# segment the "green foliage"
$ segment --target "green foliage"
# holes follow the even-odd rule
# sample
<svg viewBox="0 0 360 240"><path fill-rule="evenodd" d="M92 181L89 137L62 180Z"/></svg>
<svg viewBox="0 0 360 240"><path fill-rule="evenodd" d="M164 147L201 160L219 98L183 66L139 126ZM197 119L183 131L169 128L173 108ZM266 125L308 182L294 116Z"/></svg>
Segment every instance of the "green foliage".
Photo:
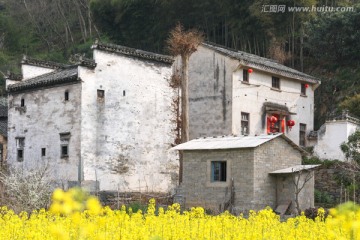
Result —
<svg viewBox="0 0 360 240"><path fill-rule="evenodd" d="M329 194L327 192L323 192L316 189L315 188L314 194L315 202L318 203L329 204L333 204L335 203L333 197Z"/></svg>
<svg viewBox="0 0 360 240"><path fill-rule="evenodd" d="M360 117L360 107L359 109L360 103L360 94L356 94L356 95L347 98L343 101L339 105L341 109L345 110L349 110L349 112L353 115L357 117Z"/></svg>
<svg viewBox="0 0 360 240"><path fill-rule="evenodd" d="M340 145L342 151L345 155L348 160L351 160L358 164L360 164L360 154L359 150L360 142L360 131L357 131L348 137L348 141Z"/></svg>

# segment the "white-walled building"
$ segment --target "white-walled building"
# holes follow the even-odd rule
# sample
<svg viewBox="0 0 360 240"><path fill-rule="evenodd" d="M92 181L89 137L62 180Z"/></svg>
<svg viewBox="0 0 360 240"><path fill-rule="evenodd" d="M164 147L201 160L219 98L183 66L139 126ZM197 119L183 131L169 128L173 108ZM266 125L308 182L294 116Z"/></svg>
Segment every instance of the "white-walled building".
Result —
<svg viewBox="0 0 360 240"><path fill-rule="evenodd" d="M314 122L314 92L320 83L318 79L278 63L275 61L247 53L230 49L210 43L204 43L190 56L189 65L190 135L191 139L208 136L233 135L257 135L269 133L282 132L293 141L302 146L307 146L306 135L313 130ZM295 121L295 125L291 127L287 125L289 120ZM273 115L279 121L272 123L270 120Z"/></svg>
<svg viewBox="0 0 360 240"><path fill-rule="evenodd" d="M341 144L347 141L349 136L353 134L360 127L360 123L359 119L349 116L347 112L343 112L343 114L337 117L328 119L320 128L319 130L312 133L311 135L316 142L314 145L314 155L323 160L335 160L346 161L346 158L344 154L341 149Z"/></svg>
<svg viewBox="0 0 360 240"><path fill-rule="evenodd" d="M173 151L168 151L176 139L175 113L171 106L176 92L170 87L169 80L172 74L173 59L170 57L111 44L95 43L93 47L93 60L80 59L79 64L73 65L66 65L25 58L22 63L22 78L7 80L9 109L8 148L8 163L13 166L29 170L48 165L53 179L66 186L78 183L93 190L145 191L165 192L176 186L178 179L178 155Z"/></svg>

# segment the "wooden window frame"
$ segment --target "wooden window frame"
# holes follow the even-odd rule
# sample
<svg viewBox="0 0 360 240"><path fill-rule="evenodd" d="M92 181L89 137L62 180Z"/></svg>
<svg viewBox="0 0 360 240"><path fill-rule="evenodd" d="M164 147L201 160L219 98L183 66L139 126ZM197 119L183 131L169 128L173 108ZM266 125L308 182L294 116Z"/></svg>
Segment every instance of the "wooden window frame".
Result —
<svg viewBox="0 0 360 240"><path fill-rule="evenodd" d="M272 88L275 89L280 90L281 86L280 79L279 77L272 76Z"/></svg>
<svg viewBox="0 0 360 240"><path fill-rule="evenodd" d="M211 161L211 174L210 178L211 182L227 182L227 161Z"/></svg>

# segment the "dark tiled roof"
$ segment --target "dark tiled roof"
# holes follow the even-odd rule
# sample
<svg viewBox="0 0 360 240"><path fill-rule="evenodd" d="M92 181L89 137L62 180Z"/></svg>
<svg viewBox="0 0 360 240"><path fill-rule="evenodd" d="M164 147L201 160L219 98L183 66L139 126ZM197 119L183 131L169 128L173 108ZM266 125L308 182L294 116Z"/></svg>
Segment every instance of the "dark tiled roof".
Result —
<svg viewBox="0 0 360 240"><path fill-rule="evenodd" d="M50 61L46 61L33 58L26 56L24 56L22 60L22 64L26 64L36 66L47 68L56 69L63 69L69 67L70 65L54 62Z"/></svg>
<svg viewBox="0 0 360 240"><path fill-rule="evenodd" d="M249 67L251 67L283 76L300 80L306 82L315 84L320 83L319 79L283 65L273 60L265 58L252 54L227 48L213 43L206 42L202 44L204 46L215 51L230 57L239 60L243 64Z"/></svg>
<svg viewBox="0 0 360 240"><path fill-rule="evenodd" d="M6 137L7 137L7 133L8 125L7 120L0 120L0 134Z"/></svg>
<svg viewBox="0 0 360 240"><path fill-rule="evenodd" d="M168 64L172 64L174 61L173 57L167 55L163 55L145 51L127 47L113 44L105 43L101 43L97 41L96 41L92 48L111 52L118 53L126 55L144 59L149 60L160 62Z"/></svg>
<svg viewBox="0 0 360 240"><path fill-rule="evenodd" d="M21 81L23 78L22 74L18 74L8 71L5 77L10 80L17 81Z"/></svg>
<svg viewBox="0 0 360 240"><path fill-rule="evenodd" d="M76 65L87 67L92 69L96 67L96 63L95 60L87 58L80 54L75 54L70 57L70 62Z"/></svg>
<svg viewBox="0 0 360 240"><path fill-rule="evenodd" d="M73 66L68 68L55 71L47 74L41 75L31 79L25 80L15 84L9 85L7 89L9 93L10 92L15 92L30 89L34 89L34 88L50 86L58 84L74 82L79 81L78 78L78 71L77 66Z"/></svg>

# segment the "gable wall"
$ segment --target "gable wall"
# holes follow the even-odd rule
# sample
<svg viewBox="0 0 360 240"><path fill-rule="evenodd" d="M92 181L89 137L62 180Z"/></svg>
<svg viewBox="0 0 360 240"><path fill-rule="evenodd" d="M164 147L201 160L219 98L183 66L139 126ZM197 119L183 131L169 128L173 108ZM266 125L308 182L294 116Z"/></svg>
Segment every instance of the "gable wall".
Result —
<svg viewBox="0 0 360 240"><path fill-rule="evenodd" d="M54 71L54 69L41 67L40 66L36 66L24 64L22 64L21 68L22 70L23 80L25 80L39 76L45 74L49 73Z"/></svg>
<svg viewBox="0 0 360 240"><path fill-rule="evenodd" d="M18 93L10 93L8 99L9 103L8 120L8 155L7 160L10 165L26 170L33 170L48 166L49 170L48 173L52 180L59 180L65 187L69 181L78 181L79 177L80 145L80 108L81 84L72 84L53 87ZM61 151L60 147L61 143L59 133L70 132L71 136L69 143L69 157L65 158L61 158ZM25 137L24 158L23 162L18 162L17 157L17 152L16 137ZM69 90L69 101L64 101L64 92ZM42 158L41 153L41 148L46 148L46 156ZM20 107L22 97L25 101L25 107Z"/></svg>
<svg viewBox="0 0 360 240"><path fill-rule="evenodd" d="M199 46L198 50L191 55L189 62L189 125L190 139L207 136L212 136L227 135L231 133L232 111L232 73L236 66L236 61L222 55L209 50L201 46ZM179 75L181 63L179 57L176 64Z"/></svg>
<svg viewBox="0 0 360 240"><path fill-rule="evenodd" d="M175 95L174 90L170 87L168 82L172 72L170 65L149 61L98 50L94 50L94 58L97 64L95 69L80 68L80 76L83 81L82 109L81 151L85 181L98 181L100 185L100 190L112 190L124 192L144 191L165 192L174 187L178 180L178 165L177 152L169 150L175 139L175 117L172 107L172 100ZM97 89L105 90L105 99L97 99Z"/></svg>

